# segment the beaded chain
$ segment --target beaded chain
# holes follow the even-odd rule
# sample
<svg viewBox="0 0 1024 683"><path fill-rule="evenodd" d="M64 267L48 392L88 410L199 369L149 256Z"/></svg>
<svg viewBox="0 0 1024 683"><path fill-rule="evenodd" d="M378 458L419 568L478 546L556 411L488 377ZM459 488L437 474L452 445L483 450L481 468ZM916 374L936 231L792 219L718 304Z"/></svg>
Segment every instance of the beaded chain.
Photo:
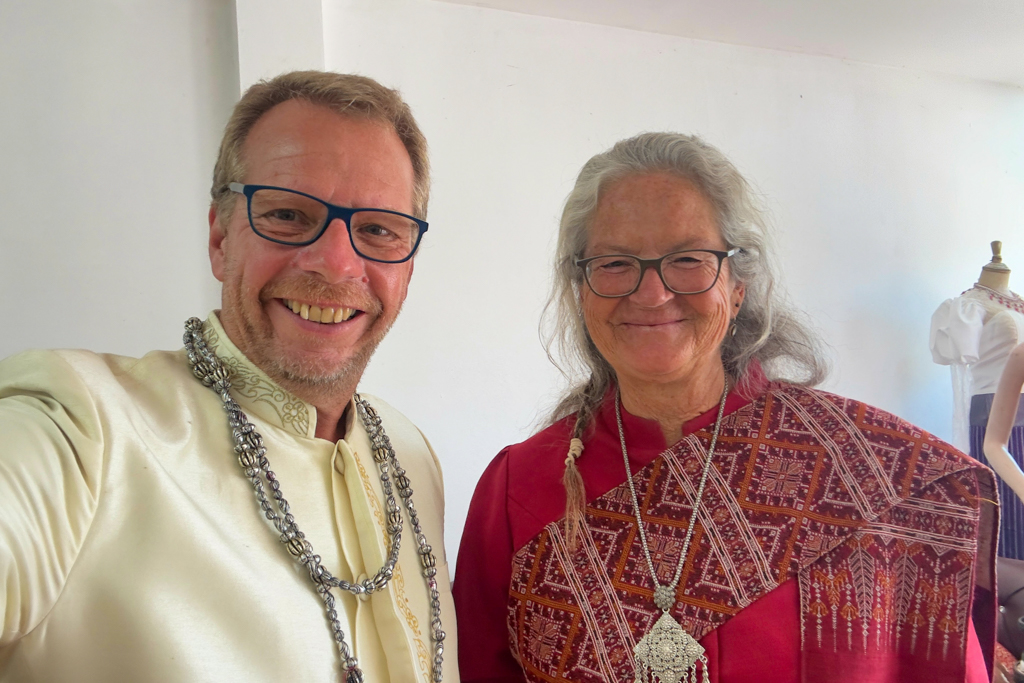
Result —
<svg viewBox="0 0 1024 683"><path fill-rule="evenodd" d="M431 639L433 643L432 681L441 683L445 632L441 628L440 599L436 577L436 560L424 534L412 498L411 481L400 465L377 411L357 393L354 398L359 416L367 431L378 467L387 510L387 532L390 548L387 560L374 577L355 584L336 578L326 569L295 521L276 475L270 468L262 438L230 393L230 371L208 347L202 333L203 322L194 317L185 322L184 344L193 373L202 383L219 395L227 413L239 463L253 486L260 508L280 534L280 540L297 562L305 566L318 594L324 602L326 615L339 651L347 683L364 683L363 674L345 639L331 588L337 588L358 595L368 595L384 589L392 578L399 554L403 521L401 509L395 499L391 475L408 513L430 598L431 622ZM272 504L265 491L268 487L271 491Z"/></svg>
<svg viewBox="0 0 1024 683"><path fill-rule="evenodd" d="M629 464L620 407L621 401L620 394L616 394L615 410L621 448L626 470L626 479L633 503L642 550L655 586L654 599L656 605L666 613L671 609L675 602L676 591L687 556L703 494L717 443L729 388L727 376L719 404L717 416L707 457L704 463L680 557L674 576L669 584L663 585L659 582L649 547L641 515L641 511Z"/></svg>

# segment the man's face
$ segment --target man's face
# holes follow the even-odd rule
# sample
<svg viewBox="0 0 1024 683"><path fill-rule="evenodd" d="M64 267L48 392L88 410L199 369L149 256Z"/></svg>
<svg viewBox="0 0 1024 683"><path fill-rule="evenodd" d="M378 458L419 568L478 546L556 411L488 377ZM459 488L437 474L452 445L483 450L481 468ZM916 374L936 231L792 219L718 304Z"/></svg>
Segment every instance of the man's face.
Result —
<svg viewBox="0 0 1024 683"><path fill-rule="evenodd" d="M223 284L220 320L231 340L258 367L301 397L353 391L373 351L396 319L405 297L413 269L412 260L395 265L367 261L354 253L343 221L335 220L315 243L301 247L276 244L254 234L248 223L245 198L239 194L231 217L218 215L215 207L210 210L210 256L213 273ZM339 206L387 209L412 214L414 177L410 158L394 130L384 124L341 115L304 101L292 100L273 107L253 126L242 150L247 177L235 180L248 184L270 185L301 191ZM355 313L342 322L316 322L292 311L292 305L334 309L355 309Z"/></svg>

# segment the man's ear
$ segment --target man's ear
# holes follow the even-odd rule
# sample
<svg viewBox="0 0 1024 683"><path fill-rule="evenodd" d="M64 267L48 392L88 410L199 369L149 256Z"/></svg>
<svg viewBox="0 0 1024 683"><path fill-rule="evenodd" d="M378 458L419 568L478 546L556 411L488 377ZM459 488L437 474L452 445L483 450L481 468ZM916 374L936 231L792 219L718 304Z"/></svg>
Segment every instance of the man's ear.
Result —
<svg viewBox="0 0 1024 683"><path fill-rule="evenodd" d="M225 270L225 242L227 238L226 225L223 225L218 214L217 204L213 203L209 208L208 218L210 228L209 235L209 254L212 272L217 280L223 282Z"/></svg>

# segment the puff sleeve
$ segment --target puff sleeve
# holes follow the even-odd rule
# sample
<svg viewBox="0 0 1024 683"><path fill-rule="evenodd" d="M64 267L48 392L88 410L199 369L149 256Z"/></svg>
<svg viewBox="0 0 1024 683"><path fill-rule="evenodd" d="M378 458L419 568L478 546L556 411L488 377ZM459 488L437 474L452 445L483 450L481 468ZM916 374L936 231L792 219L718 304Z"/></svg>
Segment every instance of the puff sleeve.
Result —
<svg viewBox="0 0 1024 683"><path fill-rule="evenodd" d="M933 360L936 364L949 365L958 364L969 365L978 361L980 356L979 345L986 311L980 302L962 297L956 297L944 301L932 315L929 342Z"/></svg>

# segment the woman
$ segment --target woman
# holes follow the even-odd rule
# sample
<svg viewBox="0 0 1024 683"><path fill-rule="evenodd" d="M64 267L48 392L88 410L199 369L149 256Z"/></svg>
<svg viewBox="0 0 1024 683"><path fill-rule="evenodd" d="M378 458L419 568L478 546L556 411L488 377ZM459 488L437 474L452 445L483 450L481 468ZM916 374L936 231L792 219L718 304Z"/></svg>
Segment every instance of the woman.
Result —
<svg viewBox="0 0 1024 683"><path fill-rule="evenodd" d="M552 303L564 352L579 360L585 379L567 391L546 430L496 456L476 489L464 532L454 590L461 638L460 664L463 681L760 681L988 681L985 654L992 650L993 600L991 474L952 448L881 410L809 388L826 374L814 339L780 303L762 218L742 177L721 153L696 138L672 134L644 134L619 143L583 166L561 220Z"/></svg>

